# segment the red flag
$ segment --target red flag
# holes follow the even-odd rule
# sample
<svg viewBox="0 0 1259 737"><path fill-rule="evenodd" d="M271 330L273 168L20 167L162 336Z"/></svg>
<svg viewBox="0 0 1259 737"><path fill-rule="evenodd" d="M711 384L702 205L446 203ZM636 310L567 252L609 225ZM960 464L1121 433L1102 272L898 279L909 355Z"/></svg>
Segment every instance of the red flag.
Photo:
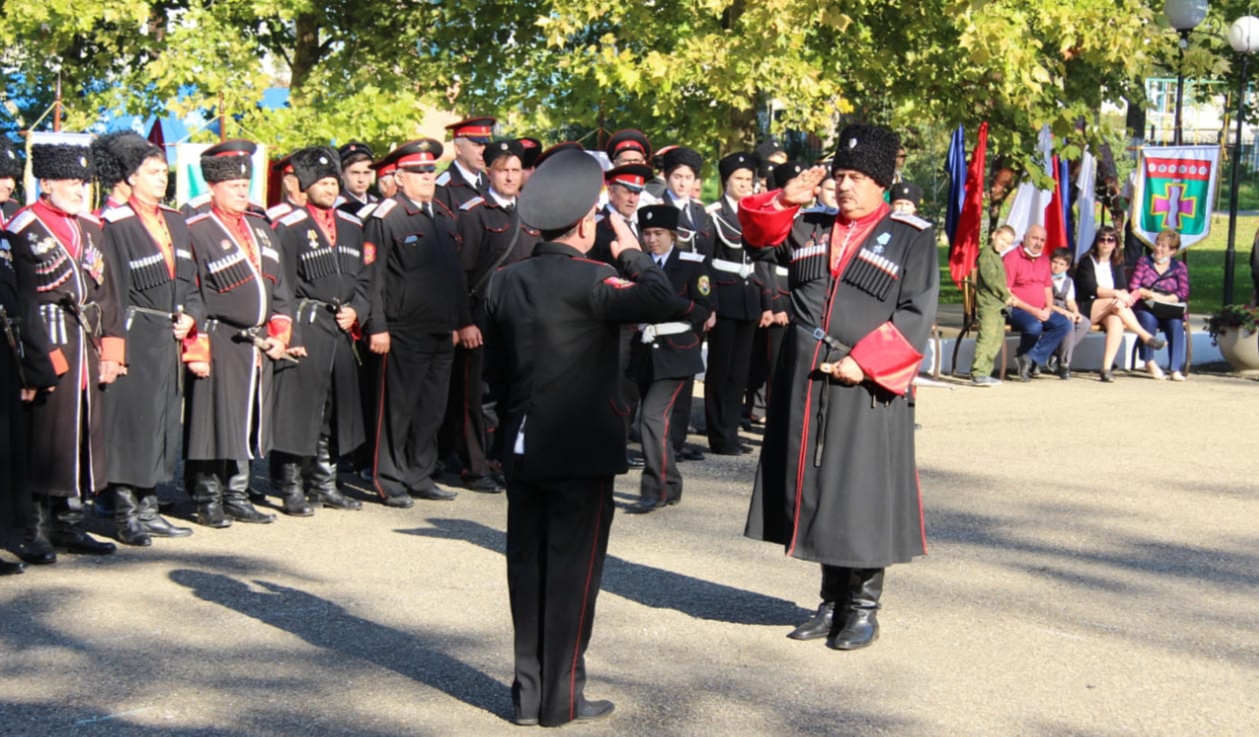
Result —
<svg viewBox="0 0 1259 737"><path fill-rule="evenodd" d="M980 124L976 145L968 168L966 182L966 199L959 219L953 248L950 254L950 273L955 283L960 284L974 268L980 248L980 234L983 211L984 185L984 177L988 128L987 121Z"/></svg>
<svg viewBox="0 0 1259 737"><path fill-rule="evenodd" d="M160 116L155 118L147 138L149 142L158 147L165 153L165 144L163 131Z"/></svg>
<svg viewBox="0 0 1259 737"><path fill-rule="evenodd" d="M1064 201L1058 156L1053 158L1053 170L1054 186L1051 201L1045 211L1045 228L1047 233L1045 250L1045 254L1051 254L1054 249L1070 246L1065 223L1063 203Z"/></svg>

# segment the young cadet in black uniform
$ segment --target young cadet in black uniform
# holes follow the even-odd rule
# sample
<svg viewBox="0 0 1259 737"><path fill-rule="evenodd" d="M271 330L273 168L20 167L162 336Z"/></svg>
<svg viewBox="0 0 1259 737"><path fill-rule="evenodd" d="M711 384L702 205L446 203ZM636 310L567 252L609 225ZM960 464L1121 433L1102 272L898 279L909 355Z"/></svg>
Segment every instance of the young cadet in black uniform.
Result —
<svg viewBox="0 0 1259 737"><path fill-rule="evenodd" d="M711 452L721 455L739 455L747 451L738 435L743 395L746 388L754 335L758 326L767 326L772 319L770 295L756 275L754 261L742 244L742 231L737 218L738 201L752 192L755 169L754 156L749 153L736 153L723 158L718 165L724 196L706 210L713 220L716 239L711 265L717 304L717 319L708 336L708 359L704 382L706 428Z"/></svg>
<svg viewBox="0 0 1259 737"><path fill-rule="evenodd" d="M375 488L386 505L404 508L414 506L411 496L435 500L451 500L458 494L438 488L434 480L438 458L437 437L447 400L455 341L472 348L481 345L480 330L472 323L465 280L457 243L455 215L435 198L435 162L443 150L440 143L431 139L421 139L405 144L393 153L400 193L375 207L365 226L365 249L374 263L370 313L364 329L372 352L382 356L375 430Z"/></svg>
<svg viewBox="0 0 1259 737"><path fill-rule="evenodd" d="M453 212L457 212L462 205L475 197L484 195L488 187L488 181L484 174L484 150L489 143L496 120L491 117L477 117L463 120L445 127L451 132L456 156L444 172L436 178L437 191L434 198Z"/></svg>
<svg viewBox="0 0 1259 737"><path fill-rule="evenodd" d="M691 305L676 295L667 277L640 249L628 230L620 226L614 251L626 280L613 267L584 258L594 241L596 204L602 180L600 164L582 151L562 151L541 164L520 197L521 221L542 231L543 239L531 258L496 272L487 294L488 337L487 378L500 412L502 461L508 482L507 555L509 591L515 635L515 678L512 689L516 724L556 726L575 720L597 719L612 713L612 702L586 700L584 652L590 638L614 505L613 476L626 471L620 390L618 333L624 323L671 321Z"/></svg>
<svg viewBox="0 0 1259 737"><path fill-rule="evenodd" d="M642 399L640 424L645 465L641 479L639 501L626 510L630 513L645 513L680 502L683 481L678 470L671 430L677 399L694 375L704 370L702 351L703 327L711 311L712 289L705 256L675 248L678 210L668 204L644 207L638 214L642 241L654 262L664 270L677 294L693 305L685 315L668 322L641 325L631 344L630 374L636 379Z"/></svg>
<svg viewBox="0 0 1259 737"><path fill-rule="evenodd" d="M307 204L283 217L274 227L287 280L293 292L294 327L288 353L301 361L276 365L272 452L270 459L272 486L283 498L283 512L295 516L311 516L316 506L358 510L362 503L344 496L337 488L337 460L362 445L366 438L358 381L358 369L354 344L360 316L369 314L370 272L363 258L363 228L359 218L334 207L341 182L339 159L329 147L311 147L295 151L290 159Z"/></svg>
<svg viewBox="0 0 1259 737"><path fill-rule="evenodd" d="M197 522L211 528L226 528L234 521L270 524L276 516L256 510L250 496L250 460L270 451L274 363L286 359L292 328L291 295L275 237L264 218L249 210L248 195L254 143L239 141L207 151L200 159L202 173L211 190L211 205L206 213L187 219L206 316L207 352L187 361L193 377L188 385L185 419L185 483L197 506Z"/></svg>
<svg viewBox="0 0 1259 737"><path fill-rule="evenodd" d="M78 554L110 554L116 546L94 540L82 530L83 500L106 489L106 451L102 405L104 386L113 383L125 359L124 325L118 303L117 276L105 253L99 220L87 213L83 185L92 178L88 148L65 144L33 145L31 167L42 192L40 199L14 216L4 234L18 268L18 282L34 284L38 304L27 310L24 328L49 337L48 355L61 378L55 391L38 395L29 410L28 461L33 507L20 557L30 564L55 563L54 545Z"/></svg>
<svg viewBox="0 0 1259 737"><path fill-rule="evenodd" d="M473 321L482 332L485 326L484 289L494 271L528 257L540 239L539 232L521 224L515 207L522 180L521 158L523 149L516 140L502 140L487 144L484 155L488 190L484 197L476 197L464 203L458 214L458 231L461 242L461 255ZM460 346L456 348L445 421L442 430L442 457L458 455L464 487L474 491L497 494L504 490L498 471L487 459L487 424L483 404L483 347Z"/></svg>
<svg viewBox="0 0 1259 737"><path fill-rule="evenodd" d="M368 144L352 141L338 149L343 185L335 206L348 214L357 216L366 206L379 202L379 198L369 191L372 182L374 154Z"/></svg>
<svg viewBox="0 0 1259 737"><path fill-rule="evenodd" d="M0 136L0 231L3 231L6 224L17 212L20 208L19 204L13 197L17 182L23 175L23 168L21 160L16 151L6 136Z"/></svg>
<svg viewBox="0 0 1259 737"><path fill-rule="evenodd" d="M130 545L149 546L153 537L184 537L192 534L192 529L174 526L160 516L156 486L174 478L182 443L182 396L185 344L196 346L196 323L204 317L188 228L180 212L160 204L165 195L169 171L163 150L136 134L111 140L96 153L128 184L129 200L103 212L105 249L116 272L126 335L126 368L104 397L107 453L107 477L119 542Z"/></svg>
<svg viewBox="0 0 1259 737"><path fill-rule="evenodd" d="M703 165L703 158L691 148L673 147L664 154L662 165L667 187L662 197L662 204L671 204L679 209L679 244L687 250L693 250L712 258L716 237L711 220L702 203L691 198L690 194L696 179L700 177Z"/></svg>

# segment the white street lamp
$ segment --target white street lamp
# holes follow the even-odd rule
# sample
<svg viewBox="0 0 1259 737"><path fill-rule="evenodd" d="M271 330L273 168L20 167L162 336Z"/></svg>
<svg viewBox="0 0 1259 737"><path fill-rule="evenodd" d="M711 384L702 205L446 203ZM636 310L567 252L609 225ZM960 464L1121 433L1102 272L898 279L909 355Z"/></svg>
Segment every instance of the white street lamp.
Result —
<svg viewBox="0 0 1259 737"><path fill-rule="evenodd" d="M1207 0L1165 0L1164 11L1171 25L1180 35L1178 47L1178 70L1177 93L1174 123L1174 145L1182 145L1182 111L1184 91L1183 58L1184 52L1188 45L1188 35L1205 19L1208 4Z"/></svg>

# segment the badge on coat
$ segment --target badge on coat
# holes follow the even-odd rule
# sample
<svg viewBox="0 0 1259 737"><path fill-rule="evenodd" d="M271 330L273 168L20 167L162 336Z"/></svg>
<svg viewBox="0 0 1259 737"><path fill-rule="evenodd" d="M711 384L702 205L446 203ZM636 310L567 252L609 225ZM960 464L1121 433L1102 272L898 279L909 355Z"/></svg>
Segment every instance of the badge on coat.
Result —
<svg viewBox="0 0 1259 737"><path fill-rule="evenodd" d="M105 265L105 261L100 251L96 249L89 236L83 254L82 265L91 277L98 285L103 284Z"/></svg>
<svg viewBox="0 0 1259 737"><path fill-rule="evenodd" d="M613 277L609 277L603 280L603 283L613 287L613 288L620 289L631 287L634 283L628 280L614 276Z"/></svg>
<svg viewBox="0 0 1259 737"><path fill-rule="evenodd" d="M709 277L706 275L701 275L697 281L697 287L700 294L706 297L710 295L711 291L711 285Z"/></svg>
<svg viewBox="0 0 1259 737"><path fill-rule="evenodd" d="M312 248L319 248L318 235L314 229L309 229L308 232L309 246Z"/></svg>
<svg viewBox="0 0 1259 737"><path fill-rule="evenodd" d="M376 246L371 243L365 243L363 251L364 263L366 265L370 265L374 263L376 259Z"/></svg>

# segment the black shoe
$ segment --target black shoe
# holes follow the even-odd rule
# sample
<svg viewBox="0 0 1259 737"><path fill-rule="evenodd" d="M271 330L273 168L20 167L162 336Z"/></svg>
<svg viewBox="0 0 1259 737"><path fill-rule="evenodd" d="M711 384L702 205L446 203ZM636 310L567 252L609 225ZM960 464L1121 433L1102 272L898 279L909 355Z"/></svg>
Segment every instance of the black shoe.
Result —
<svg viewBox="0 0 1259 737"><path fill-rule="evenodd" d="M1062 380L1071 380L1071 373L1069 364L1060 361L1057 371L1058 377Z"/></svg>
<svg viewBox="0 0 1259 737"><path fill-rule="evenodd" d="M51 532L49 538L50 543L56 547L64 548L68 553L80 555L108 555L116 552L116 546L111 543L107 543L96 540L86 533L76 527L67 527L62 529L56 529Z"/></svg>
<svg viewBox="0 0 1259 737"><path fill-rule="evenodd" d="M832 602L822 602L815 614L788 634L789 638L803 641L823 638L828 636L832 628L836 603Z"/></svg>
<svg viewBox="0 0 1259 737"><path fill-rule="evenodd" d="M627 464L629 468L637 469L641 469L645 467L646 463L643 457L630 454L627 454Z"/></svg>
<svg viewBox="0 0 1259 737"><path fill-rule="evenodd" d="M226 515L221 502L216 501L206 503L198 504L196 512L196 522L204 526L216 529L223 529L232 526L232 519Z"/></svg>
<svg viewBox="0 0 1259 737"><path fill-rule="evenodd" d="M675 505L679 503L680 499L676 498L670 499L648 498L641 498L636 502L626 507L624 511L628 514L646 514L665 507Z"/></svg>
<svg viewBox="0 0 1259 737"><path fill-rule="evenodd" d="M702 461L706 459L703 453L693 448L687 447L676 453L675 457L677 461Z"/></svg>
<svg viewBox="0 0 1259 737"><path fill-rule="evenodd" d="M410 496L417 499L440 501L449 501L453 500L458 496L457 492L445 490L435 485L424 489L416 489L409 492Z"/></svg>
<svg viewBox="0 0 1259 737"><path fill-rule="evenodd" d="M408 495L405 494L401 495L386 495L383 500L384 504L389 507L404 509L408 509L414 507L414 500Z"/></svg>
<svg viewBox="0 0 1259 737"><path fill-rule="evenodd" d="M1105 369L1101 371L1100 377L1100 381L1104 383L1113 383L1114 379L1113 370L1109 369Z"/></svg>
<svg viewBox="0 0 1259 737"><path fill-rule="evenodd" d="M191 528L175 526L159 514L160 504L156 494L150 493L141 500L139 516L142 526L152 536L170 538L177 538L191 536L193 531Z"/></svg>
<svg viewBox="0 0 1259 737"><path fill-rule="evenodd" d="M836 650L855 650L870 646L878 637L877 613L884 581L884 569L855 569L850 580L849 592L851 600L842 629L827 641L827 646Z"/></svg>
<svg viewBox="0 0 1259 737"><path fill-rule="evenodd" d="M17 554L20 559L26 563L33 565L48 565L56 563L57 559L56 553L47 539L37 541L28 541L23 544Z"/></svg>
<svg viewBox="0 0 1259 737"><path fill-rule="evenodd" d="M3 560L0 560L0 576L22 574L25 570L25 565L20 562L11 562Z"/></svg>
<svg viewBox="0 0 1259 737"><path fill-rule="evenodd" d="M505 490L496 480L489 476L484 476L474 479L468 479L463 482L464 487L475 492L494 494L501 493ZM453 496L448 498L454 498Z"/></svg>
<svg viewBox="0 0 1259 737"><path fill-rule="evenodd" d="M1160 350L1166 346L1166 340L1155 335L1154 335L1145 343L1148 347L1154 350Z"/></svg>
<svg viewBox="0 0 1259 737"><path fill-rule="evenodd" d="M331 490L318 490L308 495L308 500L312 501L312 504L316 502L322 505L333 509L350 510L361 510L362 504L359 500L348 497L335 488Z"/></svg>
<svg viewBox="0 0 1259 737"><path fill-rule="evenodd" d="M582 705L577 708L576 713L576 721L592 721L602 719L609 716L613 713L615 706L613 702L609 700L598 700L594 701L584 701Z"/></svg>
<svg viewBox="0 0 1259 737"><path fill-rule="evenodd" d="M222 506L222 510L227 516L236 521L255 524L269 524L275 521L276 515L259 511L246 495L246 499L230 499L225 501Z"/></svg>
<svg viewBox="0 0 1259 737"><path fill-rule="evenodd" d="M1030 382L1032 378L1032 372L1036 364L1033 360L1024 356L1016 356L1016 364L1018 368L1018 374L1020 381L1026 382Z"/></svg>
<svg viewBox="0 0 1259 737"><path fill-rule="evenodd" d="M710 453L722 456L740 456L745 454L744 450L740 445L732 448L716 448L710 447Z"/></svg>

